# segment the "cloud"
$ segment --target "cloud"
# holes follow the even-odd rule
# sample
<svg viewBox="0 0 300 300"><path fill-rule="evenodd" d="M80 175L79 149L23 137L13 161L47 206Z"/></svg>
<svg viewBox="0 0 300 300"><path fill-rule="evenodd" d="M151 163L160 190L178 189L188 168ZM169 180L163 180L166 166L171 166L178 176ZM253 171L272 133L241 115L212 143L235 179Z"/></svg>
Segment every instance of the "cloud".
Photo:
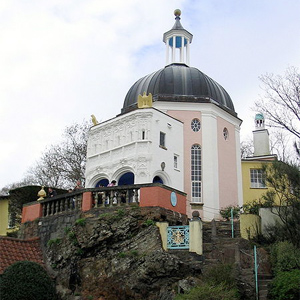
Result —
<svg viewBox="0 0 300 300"><path fill-rule="evenodd" d="M94 114L99 121L111 118L120 112L127 92L133 83L141 77L164 67L165 63L165 47L162 41L162 34L173 26L174 22L173 10L179 7L182 11L182 25L194 35L191 51L191 65L197 67L222 85L230 94L240 118L244 119L242 131L252 132L252 120L249 108L260 93L258 76L268 71L281 74L288 65L299 65L300 59L298 54L300 43L297 31L300 25L297 14L300 4L296 1L263 1L210 0L200 1L188 0L162 1L155 0L148 2L139 0L117 1L95 1L91 0L63 1L3 1L0 5L0 63L1 67L0 74L0 187L21 179L28 168L37 159L46 146L59 141L64 128L74 122L80 122Z"/></svg>

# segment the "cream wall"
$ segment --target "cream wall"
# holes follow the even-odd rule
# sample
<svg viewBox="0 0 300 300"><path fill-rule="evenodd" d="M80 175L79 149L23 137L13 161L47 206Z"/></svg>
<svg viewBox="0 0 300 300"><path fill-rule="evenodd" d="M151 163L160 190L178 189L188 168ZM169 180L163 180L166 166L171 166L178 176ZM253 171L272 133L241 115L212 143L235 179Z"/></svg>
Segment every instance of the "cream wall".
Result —
<svg viewBox="0 0 300 300"><path fill-rule="evenodd" d="M8 199L0 199L0 235L6 235L8 226Z"/></svg>

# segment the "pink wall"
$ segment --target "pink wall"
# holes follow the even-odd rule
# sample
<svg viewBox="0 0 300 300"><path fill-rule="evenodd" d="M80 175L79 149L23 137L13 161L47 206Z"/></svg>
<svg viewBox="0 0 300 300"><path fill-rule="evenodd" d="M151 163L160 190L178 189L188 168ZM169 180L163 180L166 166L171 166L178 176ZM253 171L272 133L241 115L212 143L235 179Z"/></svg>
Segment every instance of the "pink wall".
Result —
<svg viewBox="0 0 300 300"><path fill-rule="evenodd" d="M169 110L167 113L171 116L183 122L183 127L184 133L183 131L184 141L184 192L187 193L187 208L189 212L190 206L189 204L191 200L191 145L198 143L202 148L202 130L196 132L192 131L191 126L191 121L195 118L199 119L202 124L201 115L201 111L175 111Z"/></svg>
<svg viewBox="0 0 300 300"><path fill-rule="evenodd" d="M236 139L236 134L234 125L227 122L218 116L217 120L218 132L218 150L219 172L219 191L220 203L219 201L220 208L225 207L231 205L238 205L238 185L237 178ZM227 141L225 140L223 134L223 129L226 127L229 133Z"/></svg>
<svg viewBox="0 0 300 300"><path fill-rule="evenodd" d="M172 210L178 212L182 214L186 214L186 198L183 194L176 193L177 201L177 202L176 206L172 206L171 201L171 195L172 191L159 186L156 186L152 187L142 187L140 190L140 201L139 206L142 207L157 206Z"/></svg>
<svg viewBox="0 0 300 300"><path fill-rule="evenodd" d="M32 221L38 218L42 217L42 206L40 203L36 203L28 206L24 206L22 210L22 223L24 223L28 221Z"/></svg>

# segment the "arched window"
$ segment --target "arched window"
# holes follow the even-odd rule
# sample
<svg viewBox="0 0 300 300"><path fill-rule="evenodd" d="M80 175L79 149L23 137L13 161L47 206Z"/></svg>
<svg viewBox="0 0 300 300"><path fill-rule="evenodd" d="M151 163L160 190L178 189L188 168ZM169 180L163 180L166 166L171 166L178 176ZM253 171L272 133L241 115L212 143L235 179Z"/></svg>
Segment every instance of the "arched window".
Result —
<svg viewBox="0 0 300 300"><path fill-rule="evenodd" d="M200 145L196 144L193 144L191 148L191 190L192 202L201 202L201 153L201 149Z"/></svg>
<svg viewBox="0 0 300 300"><path fill-rule="evenodd" d="M102 179L99 181L97 183L95 187L102 187L100 186L105 187L109 184L109 180L105 178L103 179Z"/></svg>
<svg viewBox="0 0 300 300"><path fill-rule="evenodd" d="M153 183L159 183L163 184L163 180L160 178L162 177L156 176L153 178Z"/></svg>
<svg viewBox="0 0 300 300"><path fill-rule="evenodd" d="M127 185L135 184L134 183L134 174L132 172L128 172L124 174L120 177L118 182L118 186Z"/></svg>

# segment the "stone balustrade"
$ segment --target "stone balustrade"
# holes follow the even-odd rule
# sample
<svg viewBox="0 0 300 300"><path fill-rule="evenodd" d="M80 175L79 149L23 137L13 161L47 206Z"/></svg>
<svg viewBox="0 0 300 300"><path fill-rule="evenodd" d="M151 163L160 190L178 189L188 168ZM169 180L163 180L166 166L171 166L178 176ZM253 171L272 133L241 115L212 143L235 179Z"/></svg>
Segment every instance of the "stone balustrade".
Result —
<svg viewBox="0 0 300 300"><path fill-rule="evenodd" d="M74 192L58 195L52 198L46 198L42 200L28 203L23 206L22 219L22 223L40 218L55 216L62 213L76 211L87 211L94 208L99 208L125 206L134 204L142 207L149 206L158 206L173 210L182 214L186 214L186 194L184 193L159 183L154 183L152 184L140 184L121 186L108 187L90 188L78 190ZM171 193L177 195L176 205L171 203Z"/></svg>

